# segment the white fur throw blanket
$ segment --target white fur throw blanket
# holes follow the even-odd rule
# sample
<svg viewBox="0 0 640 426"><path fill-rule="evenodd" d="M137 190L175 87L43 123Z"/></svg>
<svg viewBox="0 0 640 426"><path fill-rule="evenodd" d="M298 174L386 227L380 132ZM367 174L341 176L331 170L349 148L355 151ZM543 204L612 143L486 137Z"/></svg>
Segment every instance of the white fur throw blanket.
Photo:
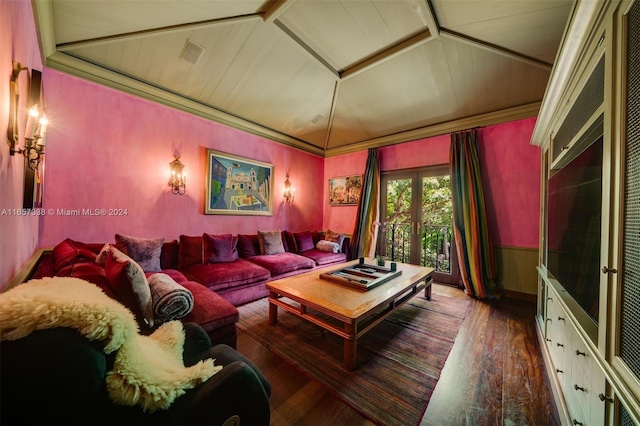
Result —
<svg viewBox="0 0 640 426"><path fill-rule="evenodd" d="M89 340L100 342L106 355L117 350L113 370L107 373L106 384L111 399L116 403L130 406L137 405L150 412L168 408L175 399L209 378L223 367L214 365L214 359L203 360L191 367L185 367L182 360L182 352L185 338L182 324L177 321L167 322L148 336L141 335L132 313L122 305L105 294L96 286L81 279L65 277L53 277L35 280L19 285L0 295L0 340L15 340L26 336L35 330L62 327L74 328Z"/></svg>

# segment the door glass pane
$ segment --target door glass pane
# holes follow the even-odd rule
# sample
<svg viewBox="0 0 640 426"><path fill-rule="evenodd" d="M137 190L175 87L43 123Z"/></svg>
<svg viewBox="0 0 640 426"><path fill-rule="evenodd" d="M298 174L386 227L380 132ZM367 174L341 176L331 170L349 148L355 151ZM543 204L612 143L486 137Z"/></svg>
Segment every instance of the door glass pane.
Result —
<svg viewBox="0 0 640 426"><path fill-rule="evenodd" d="M422 178L422 199L420 245L421 255L420 264L434 268L436 272L451 273L452 221L452 212L450 178L448 174L440 176L430 176Z"/></svg>
<svg viewBox="0 0 640 426"><path fill-rule="evenodd" d="M384 245L382 254L388 258L397 261L405 263L409 263L411 258L411 244L412 200L413 196L412 185L413 181L410 177L405 179L391 179L387 181L386 190L386 216L383 222Z"/></svg>

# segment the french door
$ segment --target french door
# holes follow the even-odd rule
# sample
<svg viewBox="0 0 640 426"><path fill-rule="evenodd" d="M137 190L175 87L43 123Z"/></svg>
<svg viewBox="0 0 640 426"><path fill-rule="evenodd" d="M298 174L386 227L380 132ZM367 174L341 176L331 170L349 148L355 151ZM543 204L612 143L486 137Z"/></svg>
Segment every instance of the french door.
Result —
<svg viewBox="0 0 640 426"><path fill-rule="evenodd" d="M452 230L452 212L449 167L445 165L425 168L390 172L386 172L381 175L381 211L382 225L380 229L377 248L377 253L393 261L416 264L435 268L433 276L434 281L451 284L457 284L459 274Z"/></svg>

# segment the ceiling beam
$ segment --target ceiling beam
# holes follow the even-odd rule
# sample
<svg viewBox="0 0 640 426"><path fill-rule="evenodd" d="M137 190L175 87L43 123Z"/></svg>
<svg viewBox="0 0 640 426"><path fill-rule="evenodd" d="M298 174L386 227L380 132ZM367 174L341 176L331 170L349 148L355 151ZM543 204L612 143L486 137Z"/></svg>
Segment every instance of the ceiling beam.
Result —
<svg viewBox="0 0 640 426"><path fill-rule="evenodd" d="M331 135L331 131L333 127L333 123L335 115L336 108L340 86L340 81L336 81L335 83L333 95L330 110L329 116L327 124L327 129L324 150L327 150Z"/></svg>
<svg viewBox="0 0 640 426"><path fill-rule="evenodd" d="M470 37L441 27L440 32L440 36L461 42L513 59L549 71L552 69L552 64L533 58L505 48Z"/></svg>
<svg viewBox="0 0 640 426"><path fill-rule="evenodd" d="M361 73L372 67L380 64L408 51L418 47L426 43L434 38L428 29L425 30L378 53L362 61L347 69L340 74L341 80L345 80Z"/></svg>
<svg viewBox="0 0 640 426"><path fill-rule="evenodd" d="M194 30L207 28L224 25L235 24L245 22L262 21L262 14L247 14L226 18L207 20L156 28L152 29L119 34L72 42L57 44L57 50L63 52L77 49L97 46L114 42L115 41L124 41L156 35L163 35L190 30Z"/></svg>
<svg viewBox="0 0 640 426"><path fill-rule="evenodd" d="M432 5L430 0L425 0L428 12L426 17L425 15L427 27L431 33L433 37L438 37L440 29L435 12Z"/></svg>
<svg viewBox="0 0 640 426"><path fill-rule="evenodd" d="M296 0L276 0L273 5L266 10L263 15L264 21L268 23L273 23L277 19L290 7L294 4Z"/></svg>
<svg viewBox="0 0 640 426"><path fill-rule="evenodd" d="M299 37L284 24L280 21L274 21L274 24L279 28L292 40L299 46L312 58L320 64L334 76L336 80L340 79L340 74L333 66Z"/></svg>

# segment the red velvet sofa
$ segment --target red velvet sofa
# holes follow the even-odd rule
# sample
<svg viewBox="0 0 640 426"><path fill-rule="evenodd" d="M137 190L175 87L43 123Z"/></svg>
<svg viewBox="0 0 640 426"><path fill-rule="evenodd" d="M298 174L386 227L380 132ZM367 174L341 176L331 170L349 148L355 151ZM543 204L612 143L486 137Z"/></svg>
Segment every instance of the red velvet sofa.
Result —
<svg viewBox="0 0 640 426"><path fill-rule="evenodd" d="M316 249L314 245L325 236L321 233L304 231L300 232L283 231L281 235L283 252L272 254L263 254L258 234L241 234L233 237L233 250L224 261L215 261L219 253L207 246L207 241L214 240L219 236L210 236L205 243L205 236L180 236L178 240L163 242L160 254L160 272L167 274L176 282L191 292L193 296L193 310L180 321L197 323L205 330L214 343L223 343L236 348L236 323L239 318L237 306L265 297L268 293L265 285L268 281L309 271L317 268L348 261L349 237L343 239L340 252L332 253ZM125 301L111 292L104 266L96 263L96 257L105 244L83 243L67 239L56 246L53 250L44 252L31 278L40 278L48 276L70 276L84 279L101 287L106 293L122 302L136 313L135 303ZM147 272L148 277L157 272ZM207 257L207 253L214 254Z"/></svg>

